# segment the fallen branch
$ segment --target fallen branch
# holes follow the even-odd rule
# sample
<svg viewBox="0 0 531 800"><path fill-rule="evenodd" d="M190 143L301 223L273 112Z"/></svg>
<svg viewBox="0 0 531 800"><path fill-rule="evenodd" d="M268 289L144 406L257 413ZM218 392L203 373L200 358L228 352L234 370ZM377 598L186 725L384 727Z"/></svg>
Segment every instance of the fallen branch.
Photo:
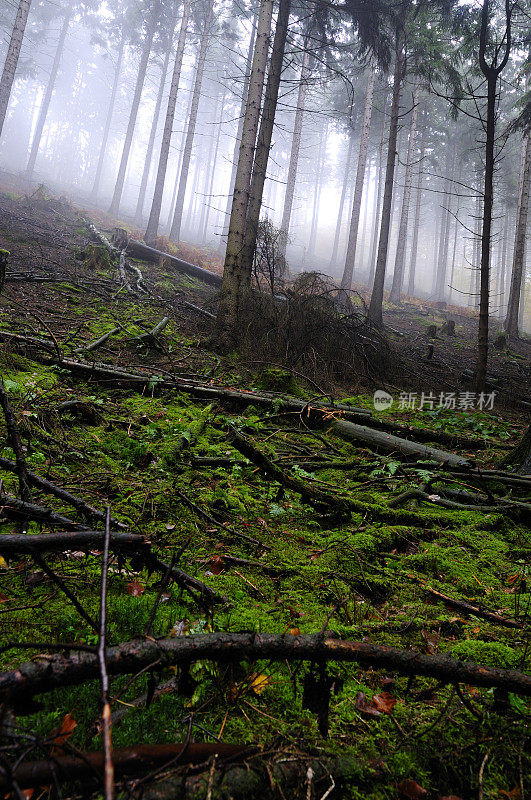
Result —
<svg viewBox="0 0 531 800"><path fill-rule="evenodd" d="M419 489L412 489L404 492L391 500L388 505L389 508L395 508L411 500L419 500L451 510L472 511L487 513L499 512L512 513L520 517L529 517L531 514L531 505L514 501L506 501L493 505L467 504L445 499L436 494L429 494Z"/></svg>
<svg viewBox="0 0 531 800"><path fill-rule="evenodd" d="M229 603L229 601L227 597L221 595L206 584L198 579L191 576L176 566L172 566L151 555L145 564L150 568L155 569L163 574L169 571L170 576L173 581L191 593L195 600L204 604L205 599L209 605ZM196 596L195 592L199 593Z"/></svg>
<svg viewBox="0 0 531 800"><path fill-rule="evenodd" d="M39 476L33 472L27 469L27 477L30 484L62 500L90 519L105 521L105 514L99 511L81 499L51 482ZM0 456L0 467L10 471L15 471L15 463ZM123 529L127 526L115 519L111 517L111 523L115 526Z"/></svg>
<svg viewBox="0 0 531 800"><path fill-rule="evenodd" d="M91 352L101 346L107 342L109 338L122 330L122 327L115 327L97 339L85 345L80 346L75 349L75 353L87 352Z"/></svg>
<svg viewBox="0 0 531 800"><path fill-rule="evenodd" d="M474 616L485 619L496 624L512 628L524 628L523 624L517 621L486 610L463 601L454 599L443 594L429 587L424 587L426 592L433 598L465 613L474 615Z"/></svg>
<svg viewBox="0 0 531 800"><path fill-rule="evenodd" d="M91 549L102 549L104 542L105 534L101 531L71 531L33 535L19 534L1 534L0 539L0 553L5 557L16 555L51 552L84 551ZM136 555L148 554L150 543L143 535L121 532L111 533L110 546L113 551L132 553Z"/></svg>
<svg viewBox="0 0 531 800"><path fill-rule="evenodd" d="M86 526L54 512L50 509L36 504L23 501L4 492L0 492L0 512L10 519L23 520L31 519L39 522L43 522L52 525L57 525L69 530L87 530Z"/></svg>
<svg viewBox="0 0 531 800"><path fill-rule="evenodd" d="M157 745L140 745L115 749L112 753L116 777L135 776L140 772L163 766L170 762L182 764L202 764L214 754L220 759L228 759L241 757L257 752L255 747L220 743L203 743L191 744L176 743ZM104 768L104 752L96 751L78 755L58 756L43 760L30 762L23 762L17 765L12 774L8 774L4 767L0 766L0 790L7 791L11 788L13 780L21 788L26 789L45 785L54 784L55 779L62 781L73 781L101 776Z"/></svg>
<svg viewBox="0 0 531 800"><path fill-rule="evenodd" d="M165 329L169 322L169 319L166 315L162 320L149 331L142 334L132 339L132 342L145 343L156 343L156 337Z"/></svg>
<svg viewBox="0 0 531 800"><path fill-rule="evenodd" d="M463 662L446 655L426 655L414 650L401 649L365 642L345 641L319 634L295 636L290 635L243 633L209 633L158 640L138 638L106 649L106 662L109 675L134 674L156 662L164 666L176 665L205 660L234 662L239 660L300 661L326 662L331 661L350 662L407 675L422 675L435 678L446 683L458 682L480 687L493 687L525 695L531 695L531 676L519 671L494 668L470 662ZM99 677L99 667L97 655L89 653L77 653L69 655L50 655L24 663L14 670L0 673L0 699L11 706L26 702L30 696L82 683Z"/></svg>
<svg viewBox="0 0 531 800"><path fill-rule="evenodd" d="M222 276L221 276L185 261L175 256L156 249L136 240L129 239L127 246L127 253L135 258L155 263L159 263L163 258L167 265L174 267L178 272L188 275L217 288L221 288Z"/></svg>

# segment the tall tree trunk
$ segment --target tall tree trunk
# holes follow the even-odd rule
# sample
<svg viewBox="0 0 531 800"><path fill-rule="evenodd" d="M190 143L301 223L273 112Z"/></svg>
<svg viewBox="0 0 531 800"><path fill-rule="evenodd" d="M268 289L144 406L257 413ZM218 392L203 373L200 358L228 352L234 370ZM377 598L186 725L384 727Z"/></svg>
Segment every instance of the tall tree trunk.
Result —
<svg viewBox="0 0 531 800"><path fill-rule="evenodd" d="M241 268L244 274L251 274L252 264L256 247L256 240L271 144L284 58L291 4L291 0L280 0L279 8L265 93L262 115L256 145L248 203L244 241L241 257Z"/></svg>
<svg viewBox="0 0 531 800"><path fill-rule="evenodd" d="M20 0L12 31L4 66L0 80L0 134L1 134L6 115L19 57L25 29L31 4L31 0Z"/></svg>
<svg viewBox="0 0 531 800"><path fill-rule="evenodd" d="M156 2L151 13L144 38L135 87L119 168L109 212L112 216L118 213L123 190L136 121L146 74L152 44L160 13L160 3Z"/></svg>
<svg viewBox="0 0 531 800"><path fill-rule="evenodd" d="M524 164L519 197L512 267L511 280L507 310L504 326L508 334L512 336L518 336L518 317L523 278L525 246L531 176L531 136L527 135L525 142L525 151Z"/></svg>
<svg viewBox="0 0 531 800"><path fill-rule="evenodd" d="M493 198L493 182L495 163L496 113L497 86L499 77L507 63L511 48L511 20L512 8L509 0L505 4L505 33L502 41L505 53L498 62L502 45L496 48L493 62L489 65L486 61L486 53L488 44L490 16L491 11L489 0L483 0L481 20L479 51L479 64L487 84L487 114L485 124L485 173L483 197L483 215L481 240L480 303L478 333L478 350L475 374L475 387L477 392L484 392L487 374L489 314L490 256Z"/></svg>
<svg viewBox="0 0 531 800"><path fill-rule="evenodd" d="M303 121L310 68L310 52L308 46L309 34L311 27L311 17L308 17L306 34L303 46L303 54L297 99L295 118L286 185L280 229L279 248L281 256L285 257L289 236L289 232L292 213L302 132Z"/></svg>
<svg viewBox="0 0 531 800"><path fill-rule="evenodd" d="M316 181L314 189L314 196L310 234L308 242L308 253L314 255L315 251L319 213L323 174L325 166L327 136L328 130L328 126L327 123L321 131L319 137L319 142L317 160L317 170Z"/></svg>
<svg viewBox="0 0 531 800"><path fill-rule="evenodd" d="M249 89L252 63L257 31L258 11L256 9L252 22L251 34L245 66L244 82L242 88L242 96L232 158L232 164L225 213L225 219L223 231L220 241L219 253L223 253L226 248L226 241L229 229L235 183L244 121L247 104Z"/></svg>
<svg viewBox="0 0 531 800"><path fill-rule="evenodd" d="M119 46L116 65L115 66L113 82L109 104L101 143L95 177L91 195L94 200L97 198L106 154L112 119L120 77L125 45L125 35L122 33Z"/></svg>
<svg viewBox="0 0 531 800"><path fill-rule="evenodd" d="M343 180L337 219L336 224L332 252L330 262L330 268L334 267L337 259L340 235L341 231L344 212L344 207L347 194L347 189L350 181L350 177L354 140L352 131L349 127L349 141L347 154L345 164L345 168Z"/></svg>
<svg viewBox="0 0 531 800"><path fill-rule="evenodd" d="M378 181L376 203L372 229L371 242L371 247L369 263L369 274L368 285L371 285L374 279L374 275L376 259L378 239L378 233L380 224L381 208L384 181L383 176L383 165L384 161L383 156L386 127L386 115L388 95L386 90L384 97L384 103L382 111L381 137L378 152Z"/></svg>
<svg viewBox="0 0 531 800"><path fill-rule="evenodd" d="M169 237L175 241L180 239L182 221L187 184L200 99L208 46L210 39L210 31L213 13L213 0L209 0L205 15L204 26L201 36L190 112L179 180L175 210Z"/></svg>
<svg viewBox="0 0 531 800"><path fill-rule="evenodd" d="M160 81L153 115L150 133L143 169L135 214L135 223L141 227L143 220L143 212L148 182L151 166L162 101L165 87L169 61L171 54L176 22L176 17L174 17L173 24L161 71Z"/></svg>
<svg viewBox="0 0 531 800"><path fill-rule="evenodd" d="M436 285L435 293L438 300L444 300L447 270L449 240L451 213L450 208L452 200L452 192L455 164L455 150L448 145L447 152L446 175L446 182L441 224L437 266Z"/></svg>
<svg viewBox="0 0 531 800"><path fill-rule="evenodd" d="M460 199L458 194L457 199L457 204L455 216L454 234L453 241L453 247L451 263L451 268L449 285L448 300L451 304L452 297L452 293L454 290L454 284L455 268L458 236L459 222Z"/></svg>
<svg viewBox="0 0 531 800"><path fill-rule="evenodd" d="M374 280L369 307L368 315L372 322L380 327L383 323L382 307L389 239L392 206L394 175L395 167L401 85L404 71L403 33L400 29L396 34L395 63L394 68L392 101L391 108L389 137L385 180L379 241Z"/></svg>
<svg viewBox="0 0 531 800"><path fill-rule="evenodd" d="M343 274L341 281L341 288L345 291L349 291L351 287L355 262L360 213L367 158L371 119L372 115L376 69L375 61L371 60L367 83L363 118L353 202L352 207L348 241Z"/></svg>
<svg viewBox="0 0 531 800"><path fill-rule="evenodd" d="M59 37L51 70L40 109L36 127L33 138L26 171L28 178L31 178L33 174L45 123L53 93L58 72L64 48L65 41L71 18L71 12L70 10L65 13Z"/></svg>
<svg viewBox="0 0 531 800"><path fill-rule="evenodd" d="M250 288L250 274L242 263L241 256L244 245L245 231L250 195L253 160L256 143L271 31L273 7L273 0L261 0L260 4L254 52L249 84L249 88L240 146L225 258L223 278L214 335L214 340L221 349L232 348L238 339L239 314L244 304Z"/></svg>
<svg viewBox="0 0 531 800"><path fill-rule="evenodd" d="M152 242L156 239L158 232L167 167L178 93L181 72L191 5L191 0L184 0L181 22L174 63L164 127L151 209L147 227L144 238L148 242Z"/></svg>
<svg viewBox="0 0 531 800"><path fill-rule="evenodd" d="M423 165L426 139L427 125L423 124L419 156L419 164L417 176L415 215L413 226L413 235L411 247L407 294L413 297L415 289L415 281L418 251L418 246L420 223L420 217L424 171Z"/></svg>
<svg viewBox="0 0 531 800"><path fill-rule="evenodd" d="M499 316L503 316L506 304L505 299L506 291L505 293L507 265L508 235L509 223L509 209L507 204L505 207L503 227L501 246L501 250L498 289L499 305L500 311Z"/></svg>
<svg viewBox="0 0 531 800"><path fill-rule="evenodd" d="M205 216L201 236L201 240L204 244L207 238L213 192L214 183L218 158L220 140L225 106L226 92L224 91L221 97L220 106L219 118L217 122L217 131L215 137L214 151L210 168L210 174L209 181L206 193L206 198L209 202L205 202Z"/></svg>
<svg viewBox="0 0 531 800"><path fill-rule="evenodd" d="M413 107L411 113L407 160L398 237L392 286L390 294L390 300L395 303L399 303L401 299L405 261L410 201L416 145L417 131L418 108L420 89L420 80L418 75L415 80L413 95Z"/></svg>

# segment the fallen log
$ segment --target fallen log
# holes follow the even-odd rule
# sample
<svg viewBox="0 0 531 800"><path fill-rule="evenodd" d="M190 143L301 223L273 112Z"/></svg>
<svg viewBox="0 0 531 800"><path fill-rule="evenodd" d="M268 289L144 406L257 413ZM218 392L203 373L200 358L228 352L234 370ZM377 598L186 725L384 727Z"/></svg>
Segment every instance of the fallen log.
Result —
<svg viewBox="0 0 531 800"><path fill-rule="evenodd" d="M27 476L30 484L62 500L90 519L93 519L105 522L105 513L96 509L81 499L51 482L39 476L30 470L27 470ZM0 467L10 471L15 471L15 463L0 456ZM123 529L127 526L111 517L111 523L115 526Z"/></svg>
<svg viewBox="0 0 531 800"><path fill-rule="evenodd" d="M473 438L441 430L433 430L401 423L394 421L390 421L374 418L371 422L371 427L377 429L400 435L407 439L412 438L418 442L438 442L453 447L467 449L484 449L493 445L485 439Z"/></svg>
<svg viewBox="0 0 531 800"><path fill-rule="evenodd" d="M4 492L0 492L0 513L11 519L20 520L25 520L29 519L53 525L58 525L68 530L78 530L82 531L87 530L86 526L54 512L50 509L36 504L23 501Z"/></svg>
<svg viewBox="0 0 531 800"><path fill-rule="evenodd" d="M105 535L103 531L69 531L54 533L30 535L18 534L0 534L0 552L4 557L21 554L74 551L81 551L93 548L99 549L103 547ZM150 542L143 535L120 532L118 533L111 533L110 546L112 550L130 552L140 555L150 550Z"/></svg>
<svg viewBox="0 0 531 800"><path fill-rule="evenodd" d="M349 422L345 420L337 420L331 425L333 433L345 439L365 443L370 449L397 453L407 458L435 461L442 464L463 469L468 469L473 466L471 460L442 450L413 442L382 431L376 430L370 427Z"/></svg>
<svg viewBox="0 0 531 800"><path fill-rule="evenodd" d="M192 264L172 255L156 249L139 241L129 239L126 250L127 254L135 258L155 263L159 263L161 259L181 273L188 275L217 288L221 288L222 276Z"/></svg>
<svg viewBox="0 0 531 800"><path fill-rule="evenodd" d="M517 621L500 615L463 601L452 598L429 587L424 587L426 592L434 599L442 602L451 607L466 613L482 618L499 625L512 628L524 628L523 624Z"/></svg>
<svg viewBox="0 0 531 800"><path fill-rule="evenodd" d="M239 758L257 753L257 748L247 745L237 745L221 743L184 743L149 745L140 745L113 749L113 761L116 777L132 776L137 777L144 772L174 764L185 765L202 764L214 755L220 760ZM48 759L19 763L9 775L4 766L0 766L0 789L4 792L10 789L14 780L19 788L26 789L53 784L56 779L60 781L74 781L82 779L102 779L104 767L104 753L99 751L72 755L53 756Z"/></svg>
<svg viewBox="0 0 531 800"><path fill-rule="evenodd" d="M82 345L76 348L75 351L77 353L87 352L91 352L104 344L112 336L120 332L123 329L120 327L116 327L86 345Z"/></svg>
<svg viewBox="0 0 531 800"><path fill-rule="evenodd" d="M514 501L501 501L495 504L467 504L443 498L436 494L429 494L419 489L410 489L391 499L388 505L389 508L395 508L411 500L419 500L451 510L463 511L478 511L484 513L497 513L504 512L508 514L513 514L519 518L530 518L531 514L531 504Z"/></svg>
<svg viewBox="0 0 531 800"><path fill-rule="evenodd" d="M157 640L139 638L105 649L108 675L134 674L156 662L162 666L179 665L203 660L232 662L242 660L348 662L407 675L421 675L435 678L446 683L463 683L479 687L493 687L524 695L531 695L531 676L519 671L495 668L469 662L463 662L446 655L426 655L414 650L401 649L365 642L340 640L324 634L315 634L295 636L261 633L208 633ZM97 654L80 652L67 655L60 654L40 657L20 665L16 669L0 673L0 700L11 706L23 705L32 696L99 678L99 665Z"/></svg>

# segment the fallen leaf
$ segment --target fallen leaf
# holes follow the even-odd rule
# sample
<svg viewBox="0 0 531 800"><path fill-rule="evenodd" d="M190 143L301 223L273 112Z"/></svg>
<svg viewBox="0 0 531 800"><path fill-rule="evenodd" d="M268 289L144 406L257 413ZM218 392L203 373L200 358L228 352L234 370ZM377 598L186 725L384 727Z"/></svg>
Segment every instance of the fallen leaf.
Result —
<svg viewBox="0 0 531 800"><path fill-rule="evenodd" d="M382 716L382 712L377 709L373 701L368 699L363 692L358 692L356 696L355 707L361 712L370 716L378 717Z"/></svg>
<svg viewBox="0 0 531 800"><path fill-rule="evenodd" d="M451 795L452 796L442 796L438 799L441 800L462 800L459 796L455 796Z"/></svg>
<svg viewBox="0 0 531 800"><path fill-rule="evenodd" d="M0 555L0 569L4 569L6 570L8 569L8 565L5 559Z"/></svg>
<svg viewBox="0 0 531 800"><path fill-rule="evenodd" d="M251 677L250 686L256 694L261 694L265 689L269 683L269 679L266 675L262 674L257 674L249 676Z"/></svg>
<svg viewBox="0 0 531 800"><path fill-rule="evenodd" d="M136 597L142 595L145 591L145 587L136 579L127 584L127 592L132 596Z"/></svg>
<svg viewBox="0 0 531 800"><path fill-rule="evenodd" d="M427 796L427 790L422 787L412 779L406 779L397 784L397 788L399 793L410 800L421 800Z"/></svg>
<svg viewBox="0 0 531 800"><path fill-rule="evenodd" d="M379 694L373 695L373 701L377 709L378 710L384 713L390 713L396 704L397 700L392 694L386 691L384 691Z"/></svg>
<svg viewBox="0 0 531 800"><path fill-rule="evenodd" d="M34 788L27 788L29 789L25 789L21 790L22 794L22 795L25 799L26 800L31 800L34 794Z"/></svg>
<svg viewBox="0 0 531 800"><path fill-rule="evenodd" d="M213 555L206 564L209 566L210 570L213 575L217 575L221 573L225 568L224 561L222 557L218 555Z"/></svg>
<svg viewBox="0 0 531 800"><path fill-rule="evenodd" d="M296 627L292 628L290 628L288 632L293 636L297 636L300 635L300 629Z"/></svg>
<svg viewBox="0 0 531 800"><path fill-rule="evenodd" d="M52 749L52 755L57 753L58 748L68 740L77 726L77 722L71 713L67 713L63 719L61 725L56 731L52 732L51 737L54 741L54 745Z"/></svg>
<svg viewBox="0 0 531 800"><path fill-rule="evenodd" d="M522 796L521 794L521 790L519 786L515 786L511 791L501 790L500 789L500 793L506 797L510 800L521 800Z"/></svg>

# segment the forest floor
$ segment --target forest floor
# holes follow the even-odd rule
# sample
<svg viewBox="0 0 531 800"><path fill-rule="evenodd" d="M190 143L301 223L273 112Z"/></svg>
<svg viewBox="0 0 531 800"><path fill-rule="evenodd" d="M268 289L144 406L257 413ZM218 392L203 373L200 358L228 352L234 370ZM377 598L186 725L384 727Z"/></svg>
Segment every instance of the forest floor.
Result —
<svg viewBox="0 0 531 800"><path fill-rule="evenodd" d="M366 798L524 800L529 773L529 707L523 695L482 679L484 671L529 670L529 477L513 476L499 465L528 425L529 342L523 339L491 352L489 371L495 396L493 408L479 408L466 372L473 368L477 318L470 312L415 301L386 309L385 319L393 355L385 376L367 372L349 382L328 380L322 391L353 413L322 407L318 426L309 414L317 389L301 375L236 354L222 358L207 348L212 319L199 311L215 312L216 291L171 269L167 263L140 263L146 291L127 291L106 251L89 234L86 212L41 191L30 197L0 194L0 247L11 251L6 286L0 298L0 370L25 449L28 470L75 496L59 498L43 485L31 484L32 502L72 521L54 524L34 510L26 523L17 518L18 477L5 461L16 458L1 419L0 623L0 787L29 799L57 792L72 798L102 791L81 758L61 767L63 755L101 750L101 692L96 660L104 524L75 498L111 514L123 532L142 536L150 543L112 553L108 570L107 633L109 646L135 640L135 653L153 648L143 661L123 658L111 676L112 734L120 793L155 798ZM402 424L412 442L421 438L470 462L456 471L427 457L414 460L343 438L335 423L345 416L366 425ZM84 526L101 531L91 544L55 552L6 549L9 536L70 530L82 534ZM418 655L418 664L475 663L478 672L451 675L378 661L379 646ZM139 749L134 774L120 777L121 747L185 742L186 746L171 765ZM319 641L333 648L334 637L376 647L372 662L321 660ZM259 645L276 633L275 643L261 658L218 651L223 634L241 634ZM56 775L31 782L22 768L42 758L56 764ZM388 412L373 409L373 390L386 389L396 400ZM179 255L216 270L214 257L184 249ZM317 634L316 658L296 656L309 634ZM223 744L261 748L243 755L221 758ZM416 396L416 409L399 409L399 394ZM92 213L93 223L109 232L115 221ZM440 407L439 396L456 393L456 409ZM455 338L440 332L449 317L457 322ZM193 764L192 744L209 744ZM148 335L164 316L170 320L160 334ZM300 410L286 409L286 394L300 401ZM110 330L115 332L92 351L86 348ZM76 658L93 665L76 673ZM419 408L421 392L434 397ZM435 340L426 330L436 324Z"/></svg>

